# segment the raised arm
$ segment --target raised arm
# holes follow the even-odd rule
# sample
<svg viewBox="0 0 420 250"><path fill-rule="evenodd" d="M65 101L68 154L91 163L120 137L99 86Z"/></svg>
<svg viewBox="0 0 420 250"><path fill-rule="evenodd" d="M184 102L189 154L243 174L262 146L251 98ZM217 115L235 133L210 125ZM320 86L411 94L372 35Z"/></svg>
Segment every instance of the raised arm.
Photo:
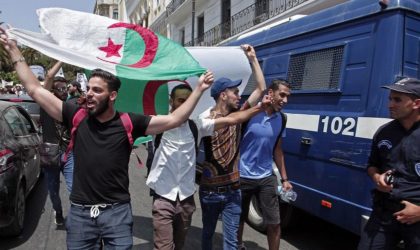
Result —
<svg viewBox="0 0 420 250"><path fill-rule="evenodd" d="M44 83L44 88L48 90L51 90L53 86L54 78L57 73L60 69L63 63L61 61L57 61L51 69L49 69L46 75Z"/></svg>
<svg viewBox="0 0 420 250"><path fill-rule="evenodd" d="M241 46L249 60L252 65L252 67L255 79L257 83L256 88L251 94L247 100L247 103L251 106L255 106L263 94L266 88L266 84L265 79L254 49L251 45L246 44Z"/></svg>
<svg viewBox="0 0 420 250"><path fill-rule="evenodd" d="M4 30L0 27L0 42L4 48L8 53L12 61L19 78L30 96L52 117L57 120L62 121L62 101L56 97L49 91L43 88L25 61L17 45L16 41L9 39Z"/></svg>
<svg viewBox="0 0 420 250"><path fill-rule="evenodd" d="M167 115L157 116L153 116L150 121L149 125L146 131L146 134L158 134L162 132L179 126L188 119L195 107L203 92L209 88L214 81L214 77L212 72L207 72L200 76L197 86L185 102L173 112Z"/></svg>
<svg viewBox="0 0 420 250"><path fill-rule="evenodd" d="M222 128L228 126L239 124L244 122L248 120L252 117L260 112L264 109L264 106L269 105L271 102L271 98L269 95L265 95L261 103L252 107L247 109L234 112L225 117L220 117L215 119L214 124L214 130L217 130Z"/></svg>

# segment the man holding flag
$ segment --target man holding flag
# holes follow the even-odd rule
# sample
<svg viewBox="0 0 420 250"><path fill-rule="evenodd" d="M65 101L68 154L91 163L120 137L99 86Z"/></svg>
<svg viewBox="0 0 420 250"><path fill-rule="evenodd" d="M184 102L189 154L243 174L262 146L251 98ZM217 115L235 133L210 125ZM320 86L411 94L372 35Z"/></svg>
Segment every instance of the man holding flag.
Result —
<svg viewBox="0 0 420 250"><path fill-rule="evenodd" d="M86 105L88 116L81 121L74 138L74 179L72 192L70 197L71 207L66 221L68 249L86 249L99 248L102 240L106 248L125 249L131 249L133 244L132 233L133 222L130 202L128 168L131 146L128 142L127 133L121 121L119 113L115 110L114 106L121 83L119 79L107 71L97 69L92 71L88 85ZM67 127L71 129L73 117L79 108L74 105L63 102L42 87L26 63L15 41L9 39L4 30L0 28L0 42L8 53L22 83L31 97L52 117L56 120L64 122ZM200 76L197 86L186 101L171 114L159 116L148 116L129 113L133 128L132 133L133 138L146 135L159 133L179 126L188 118L204 91L210 87L214 79L212 73L208 72Z"/></svg>

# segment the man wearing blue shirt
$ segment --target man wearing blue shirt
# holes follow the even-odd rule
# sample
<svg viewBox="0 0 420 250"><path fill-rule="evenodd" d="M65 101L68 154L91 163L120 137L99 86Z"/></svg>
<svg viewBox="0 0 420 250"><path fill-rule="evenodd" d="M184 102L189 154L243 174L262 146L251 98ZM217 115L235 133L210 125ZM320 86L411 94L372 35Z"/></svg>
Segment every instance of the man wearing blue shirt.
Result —
<svg viewBox="0 0 420 250"><path fill-rule="evenodd" d="M282 141L281 137L285 136L285 131L282 127L284 118L280 111L287 103L288 98L290 94L290 86L286 81L280 80L274 80L268 90L268 94L272 99L272 104L264 108L264 111L251 118L244 128L243 138L240 145L240 160L239 164L241 189L242 193L242 210L240 226L238 234L238 240L241 245L244 220L248 214L250 200L253 195L257 195L260 204L264 219L267 223L267 239L270 250L279 249L280 239L280 222L278 197L276 193L277 185L276 177L273 173L272 162L274 161L281 174L283 189L289 191L292 187L288 180L284 162L283 152L281 146ZM246 249L243 245L240 249Z"/></svg>

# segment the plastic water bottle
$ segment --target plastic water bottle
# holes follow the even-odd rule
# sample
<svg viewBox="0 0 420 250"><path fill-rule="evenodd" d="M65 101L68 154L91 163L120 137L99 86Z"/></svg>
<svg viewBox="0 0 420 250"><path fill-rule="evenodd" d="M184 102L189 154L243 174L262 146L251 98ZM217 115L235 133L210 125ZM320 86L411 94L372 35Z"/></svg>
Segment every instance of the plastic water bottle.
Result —
<svg viewBox="0 0 420 250"><path fill-rule="evenodd" d="M297 193L291 189L292 190L287 191L283 190L282 186L280 184L277 188L277 194L280 195L281 199L286 202L295 201L297 198Z"/></svg>

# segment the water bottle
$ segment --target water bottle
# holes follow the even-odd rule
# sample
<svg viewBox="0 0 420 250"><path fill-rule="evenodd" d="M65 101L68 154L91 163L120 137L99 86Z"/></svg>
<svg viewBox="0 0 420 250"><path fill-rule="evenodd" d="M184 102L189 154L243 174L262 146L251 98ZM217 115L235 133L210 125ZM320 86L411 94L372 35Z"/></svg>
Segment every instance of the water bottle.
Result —
<svg viewBox="0 0 420 250"><path fill-rule="evenodd" d="M277 188L277 193L281 198L282 200L286 202L295 201L297 198L297 193L291 189L288 191L283 190L282 186L280 184Z"/></svg>

